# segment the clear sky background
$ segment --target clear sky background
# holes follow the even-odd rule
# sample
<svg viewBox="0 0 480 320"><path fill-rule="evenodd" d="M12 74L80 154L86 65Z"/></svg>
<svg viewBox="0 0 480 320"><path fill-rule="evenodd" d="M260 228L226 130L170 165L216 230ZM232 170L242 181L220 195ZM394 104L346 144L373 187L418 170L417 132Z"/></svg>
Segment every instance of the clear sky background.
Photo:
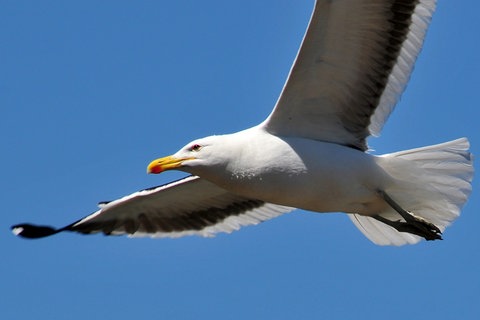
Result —
<svg viewBox="0 0 480 320"><path fill-rule="evenodd" d="M268 115L282 87L306 27L314 1L310 0L178 1L0 1L0 138L1 144L0 319L421 319L480 319L480 208L478 180L474 181L474 191L459 220L444 233L445 240L397 248L375 246L358 231L344 214L321 214L299 211L228 235L224 233L212 239L193 237L159 240L65 234L34 241L16 238L8 231L11 224L26 222L63 226L96 210L97 201L109 200L183 176L173 171L160 175L145 175L146 165L155 158L171 154L193 138L237 131L257 124ZM378 154L433 144L468 135L474 153L480 156L479 110L480 2L476 0L452 1L440 0L424 47L406 91L379 138L369 141Z"/></svg>

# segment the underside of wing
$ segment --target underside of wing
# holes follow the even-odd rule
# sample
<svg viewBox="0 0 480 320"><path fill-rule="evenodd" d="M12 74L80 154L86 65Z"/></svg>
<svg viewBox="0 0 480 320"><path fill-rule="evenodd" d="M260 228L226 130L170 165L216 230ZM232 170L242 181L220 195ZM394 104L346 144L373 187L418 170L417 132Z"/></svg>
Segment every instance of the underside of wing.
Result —
<svg viewBox="0 0 480 320"><path fill-rule="evenodd" d="M86 234L102 233L106 235L119 235L161 237L178 237L189 235L212 236L219 232L225 232L229 233L243 226L256 224L292 210L293 208L266 203L260 200L244 198L231 193L205 180L195 176L192 176L161 186L140 191L114 201L101 203L99 210L84 218L63 228L58 229L42 226L35 226L24 224L13 227L14 232L19 235L30 238L43 237L63 231L73 231Z"/></svg>
<svg viewBox="0 0 480 320"><path fill-rule="evenodd" d="M292 135L342 144L363 150L367 150L366 139L369 135L378 135L408 82L414 63L422 45L426 30L435 7L436 0L317 0L311 20L299 52L291 70L287 81L272 113L263 124L269 132L279 135Z"/></svg>

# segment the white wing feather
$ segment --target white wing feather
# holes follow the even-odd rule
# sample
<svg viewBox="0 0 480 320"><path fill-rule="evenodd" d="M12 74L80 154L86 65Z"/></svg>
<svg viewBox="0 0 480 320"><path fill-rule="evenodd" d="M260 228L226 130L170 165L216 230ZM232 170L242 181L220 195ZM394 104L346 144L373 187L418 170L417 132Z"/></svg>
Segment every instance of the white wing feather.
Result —
<svg viewBox="0 0 480 320"><path fill-rule="evenodd" d="M233 194L205 180L195 176L191 176L162 186L137 192L114 201L102 204L101 209L69 226L67 230L85 233L103 233L109 235L127 234L136 237L140 236L163 237L179 237L187 235L197 235L209 237L221 232L229 233L238 229L243 226L256 224L293 210L293 208L266 203L259 200L247 198Z"/></svg>
<svg viewBox="0 0 480 320"><path fill-rule="evenodd" d="M366 0L342 1L318 0L308 28L297 56L281 94L273 111L262 125L270 132L277 135L303 137L336 143L366 150L366 138L371 134L378 135L408 82L416 58L421 48L427 27L435 7L435 0L410 1L406 0Z"/></svg>

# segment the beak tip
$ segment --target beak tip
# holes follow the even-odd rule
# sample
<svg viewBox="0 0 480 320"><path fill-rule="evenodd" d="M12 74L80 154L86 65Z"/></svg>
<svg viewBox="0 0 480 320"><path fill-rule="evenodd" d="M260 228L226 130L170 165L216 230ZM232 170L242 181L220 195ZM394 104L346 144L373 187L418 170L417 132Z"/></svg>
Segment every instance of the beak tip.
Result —
<svg viewBox="0 0 480 320"><path fill-rule="evenodd" d="M148 166L146 172L147 170L147 174L158 174L162 172L163 171L161 167L162 166L157 165L155 166Z"/></svg>
<svg viewBox="0 0 480 320"><path fill-rule="evenodd" d="M174 169L178 168L182 166L182 162L187 159L181 158L177 158L173 156L168 156L166 157L160 158L153 161L147 166L147 174L159 174L165 171Z"/></svg>

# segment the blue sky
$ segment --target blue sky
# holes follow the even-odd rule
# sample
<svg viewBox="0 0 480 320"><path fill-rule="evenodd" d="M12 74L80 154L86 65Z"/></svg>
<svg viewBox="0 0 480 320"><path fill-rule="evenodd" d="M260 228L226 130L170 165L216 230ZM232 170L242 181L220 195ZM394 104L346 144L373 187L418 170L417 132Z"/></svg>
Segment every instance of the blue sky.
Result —
<svg viewBox="0 0 480 320"><path fill-rule="evenodd" d="M0 79L0 129L2 178L0 240L2 244L0 319L242 319L398 319L426 317L440 319L477 319L480 314L480 252L478 182L473 183L474 191L459 220L444 233L445 240L398 248L374 246L356 229L346 216L337 214L322 215L299 211L232 234L209 239L194 237L158 240L66 234L35 241L19 239L10 234L9 225L25 221L62 226L95 211L97 201L108 200L180 177L182 173L170 172L157 176L145 175L146 165L153 159L173 152L193 138L236 131L255 125L267 116L275 102L293 60L310 15L313 0L170 1L0 1L1 74ZM378 154L438 143L468 135L474 154L480 154L478 97L480 65L478 36L480 3L474 0L456 1L440 0L423 50L405 94L378 139L369 140Z"/></svg>

